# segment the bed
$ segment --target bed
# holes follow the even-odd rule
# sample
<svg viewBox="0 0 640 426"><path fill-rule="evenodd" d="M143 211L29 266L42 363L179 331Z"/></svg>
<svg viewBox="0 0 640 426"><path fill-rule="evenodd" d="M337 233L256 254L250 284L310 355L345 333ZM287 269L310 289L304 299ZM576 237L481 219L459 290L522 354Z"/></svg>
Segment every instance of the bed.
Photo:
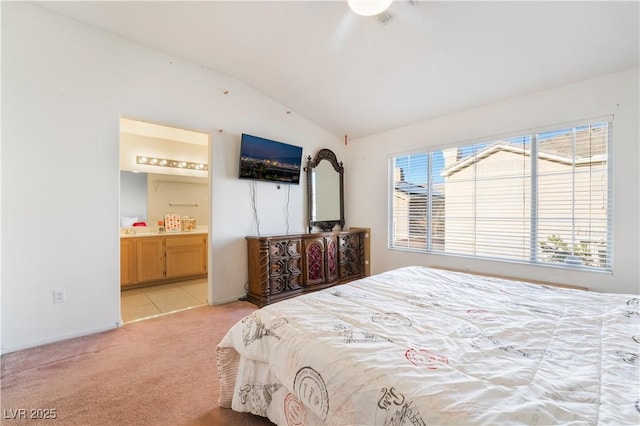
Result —
<svg viewBox="0 0 640 426"><path fill-rule="evenodd" d="M608 294L553 287L416 266L402 268L274 304L253 312L233 326L216 348L221 406L266 417L278 425L431 425L522 424L531 425L640 424L640 334L639 297L635 295Z"/></svg>

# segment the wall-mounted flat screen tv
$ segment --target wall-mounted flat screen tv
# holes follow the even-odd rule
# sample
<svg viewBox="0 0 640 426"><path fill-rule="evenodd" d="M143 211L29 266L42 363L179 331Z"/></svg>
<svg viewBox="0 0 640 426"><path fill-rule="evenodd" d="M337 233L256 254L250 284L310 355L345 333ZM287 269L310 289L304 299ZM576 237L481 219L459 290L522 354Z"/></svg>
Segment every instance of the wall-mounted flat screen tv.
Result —
<svg viewBox="0 0 640 426"><path fill-rule="evenodd" d="M256 180L299 184L302 155L302 147L292 145L263 138L246 134L242 134L241 139L239 178Z"/></svg>

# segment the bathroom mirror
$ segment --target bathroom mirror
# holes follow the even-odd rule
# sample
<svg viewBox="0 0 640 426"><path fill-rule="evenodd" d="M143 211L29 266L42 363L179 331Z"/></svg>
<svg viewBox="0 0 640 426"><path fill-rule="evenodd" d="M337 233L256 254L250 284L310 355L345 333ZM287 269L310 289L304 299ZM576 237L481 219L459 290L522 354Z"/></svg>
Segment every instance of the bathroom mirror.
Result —
<svg viewBox="0 0 640 426"><path fill-rule="evenodd" d="M338 161L334 153L328 149L321 149L313 160L309 155L306 170L307 178L309 233L315 226L324 231L330 231L339 224L341 231L344 226L344 194L343 185L344 169L342 163Z"/></svg>

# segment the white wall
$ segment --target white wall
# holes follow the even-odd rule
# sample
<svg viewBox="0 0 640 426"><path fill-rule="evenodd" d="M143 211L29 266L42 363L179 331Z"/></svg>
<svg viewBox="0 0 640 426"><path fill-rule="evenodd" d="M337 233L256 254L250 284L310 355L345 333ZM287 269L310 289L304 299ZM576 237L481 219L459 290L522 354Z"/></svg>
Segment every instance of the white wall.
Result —
<svg viewBox="0 0 640 426"><path fill-rule="evenodd" d="M639 70L636 68L622 72L438 118L395 130L349 142L345 163L349 165L346 177L348 200L346 211L348 222L372 227L372 272L376 273L407 265L429 265L465 269L473 271L584 286L594 290L636 294L640 292L640 241L639 174L640 155L639 144ZM464 141L491 140L502 134L543 126L558 124L611 114L615 114L612 146L614 170L614 274L577 272L554 268L501 262L483 261L462 257L420 254L387 249L388 158L395 154Z"/></svg>
<svg viewBox="0 0 640 426"><path fill-rule="evenodd" d="M286 114L286 108L234 79L72 21L28 3L2 2L2 93L1 242L2 250L0 284L2 288L1 345L2 353L115 327L119 322L119 122L121 115L210 133L212 137L210 157L211 201L210 277L214 304L243 296L247 276L245 236L256 232L251 199L251 182L237 179L240 133L245 132L301 146L305 158L323 148L334 149L341 160L344 152L341 141L294 113ZM262 234L286 232L285 210L288 206L290 232L304 231L306 218L304 175L300 186L291 186L288 204L288 187L257 183L257 204ZM53 305L52 290L66 289L67 303Z"/></svg>
<svg viewBox="0 0 640 426"><path fill-rule="evenodd" d="M157 174L149 174L146 191L148 203L148 211L147 222L148 226L155 227L159 220L164 220L165 214L179 214L183 217L188 216L196 219L197 226L209 226L210 208L208 179L204 178Z"/></svg>

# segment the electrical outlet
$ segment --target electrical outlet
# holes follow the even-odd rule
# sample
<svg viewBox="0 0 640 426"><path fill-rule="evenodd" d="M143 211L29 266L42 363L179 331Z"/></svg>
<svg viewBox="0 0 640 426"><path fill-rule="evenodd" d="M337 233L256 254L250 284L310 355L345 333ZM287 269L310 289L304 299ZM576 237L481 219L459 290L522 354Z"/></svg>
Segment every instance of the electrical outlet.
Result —
<svg viewBox="0 0 640 426"><path fill-rule="evenodd" d="M54 304L61 303L65 303L66 301L65 289L60 289L58 290L54 290L53 293L53 302Z"/></svg>

